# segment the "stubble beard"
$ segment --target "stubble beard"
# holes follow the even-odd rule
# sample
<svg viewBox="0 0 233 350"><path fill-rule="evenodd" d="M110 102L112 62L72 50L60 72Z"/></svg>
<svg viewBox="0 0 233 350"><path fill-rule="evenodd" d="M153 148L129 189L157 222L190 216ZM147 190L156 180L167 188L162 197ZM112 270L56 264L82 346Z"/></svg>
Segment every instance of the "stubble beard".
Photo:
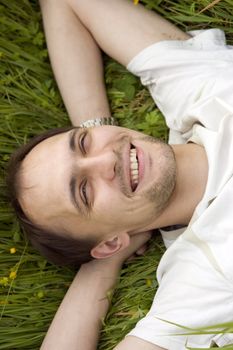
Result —
<svg viewBox="0 0 233 350"><path fill-rule="evenodd" d="M158 215L166 208L168 204L175 187L176 179L176 164L174 152L171 146L167 144L163 141L159 139L149 136L145 136L142 140L145 142L161 145L162 151L163 163L162 167L161 172L160 178L146 190L142 194L148 201L154 204L154 214Z"/></svg>
<svg viewBox="0 0 233 350"><path fill-rule="evenodd" d="M163 163L159 180L157 180L148 188L143 191L140 196L148 202L153 204L154 215L158 216L167 206L175 187L176 179L176 167L175 156L173 150L170 145L159 139L149 136L145 136L143 137L138 139L138 140L152 144L161 145L162 151ZM118 159L116 170L116 174L119 178L120 187L123 194L129 198L133 198L135 193L129 192L128 185L126 185L123 173L123 169L122 150L125 144L125 142L129 142L128 138L125 138L118 149L115 153Z"/></svg>

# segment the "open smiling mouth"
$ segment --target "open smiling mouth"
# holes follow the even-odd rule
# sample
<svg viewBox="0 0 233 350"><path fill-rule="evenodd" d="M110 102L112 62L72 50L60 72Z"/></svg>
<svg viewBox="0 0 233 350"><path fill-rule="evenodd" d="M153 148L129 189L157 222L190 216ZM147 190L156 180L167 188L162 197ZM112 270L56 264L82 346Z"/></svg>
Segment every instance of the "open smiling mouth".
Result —
<svg viewBox="0 0 233 350"><path fill-rule="evenodd" d="M135 191L138 185L139 179L139 168L138 164L137 153L135 148L132 144L131 146L130 153L130 175L131 187L133 192Z"/></svg>

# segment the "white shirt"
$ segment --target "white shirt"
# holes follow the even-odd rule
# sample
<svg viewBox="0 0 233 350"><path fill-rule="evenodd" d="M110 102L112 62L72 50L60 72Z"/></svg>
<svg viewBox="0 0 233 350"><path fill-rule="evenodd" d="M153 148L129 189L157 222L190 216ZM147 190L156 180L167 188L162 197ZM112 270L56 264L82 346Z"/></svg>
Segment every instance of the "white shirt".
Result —
<svg viewBox="0 0 233 350"><path fill-rule="evenodd" d="M189 226L166 251L161 260L157 272L159 287L149 312L129 334L136 336L170 350L182 350L189 346L198 348L209 347L214 342L220 346L233 343L233 334L178 335L186 331L175 324L192 328L208 326L233 320L233 157L233 48L225 44L224 32L218 30L191 32L194 37L186 41L173 41L157 43L145 49L130 62L128 69L141 77L142 83L148 87L156 103L165 116L168 125L171 129L170 143L184 143L190 140L204 146L207 155L209 168L207 185L203 198L197 207Z"/></svg>

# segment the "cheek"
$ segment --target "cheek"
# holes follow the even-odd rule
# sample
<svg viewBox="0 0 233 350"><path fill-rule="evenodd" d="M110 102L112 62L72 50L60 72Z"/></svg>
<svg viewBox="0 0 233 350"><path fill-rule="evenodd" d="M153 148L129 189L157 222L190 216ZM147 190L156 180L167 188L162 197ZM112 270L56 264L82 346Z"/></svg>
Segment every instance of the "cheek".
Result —
<svg viewBox="0 0 233 350"><path fill-rule="evenodd" d="M118 213L123 213L128 214L137 212L139 213L147 210L151 205L145 197L141 195L137 195L131 198L128 198L118 191L111 188L107 188L103 186L101 190L99 190L95 198L94 211L100 218L100 216L104 217L108 212L108 215L114 215L114 216Z"/></svg>
<svg viewBox="0 0 233 350"><path fill-rule="evenodd" d="M122 205L122 203L121 199L112 193L106 191L102 193L101 197L99 197L96 199L96 203L95 208L94 210L97 215L98 213L98 217L107 215L111 215L117 213L120 209Z"/></svg>
<svg viewBox="0 0 233 350"><path fill-rule="evenodd" d="M131 215L133 214L135 218L135 220L140 219L141 214L146 213L151 206L151 203L147 202L149 201L145 199L144 196L139 195L134 197L127 200L126 214Z"/></svg>
<svg viewBox="0 0 233 350"><path fill-rule="evenodd" d="M127 198L117 191L113 189L104 187L100 192L99 190L96 196L94 205L93 210L95 218L98 222L113 223L119 223L120 218L124 217L127 212L129 211L131 200Z"/></svg>
<svg viewBox="0 0 233 350"><path fill-rule="evenodd" d="M124 128L116 127L118 128L110 127L103 127L105 128L99 127L101 128L95 128L95 129L92 135L93 139L93 144L96 148L101 150L104 147L115 144L117 142L122 139L122 137L128 135L125 130Z"/></svg>

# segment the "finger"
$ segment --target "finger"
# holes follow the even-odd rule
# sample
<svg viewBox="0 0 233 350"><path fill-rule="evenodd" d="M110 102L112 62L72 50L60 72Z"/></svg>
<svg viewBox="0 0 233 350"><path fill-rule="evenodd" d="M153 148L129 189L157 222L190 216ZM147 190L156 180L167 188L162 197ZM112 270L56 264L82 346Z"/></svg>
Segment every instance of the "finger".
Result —
<svg viewBox="0 0 233 350"><path fill-rule="evenodd" d="M133 236L132 237L131 239L135 241L135 246L136 244L138 245L138 249L139 249L146 244L146 243L151 237L151 232L143 232L145 233L140 233Z"/></svg>
<svg viewBox="0 0 233 350"><path fill-rule="evenodd" d="M128 258L127 258L126 262L130 262L134 260L136 258L135 254L133 254Z"/></svg>
<svg viewBox="0 0 233 350"><path fill-rule="evenodd" d="M139 248L136 252L137 255L143 255L147 249L147 244L145 244Z"/></svg>

